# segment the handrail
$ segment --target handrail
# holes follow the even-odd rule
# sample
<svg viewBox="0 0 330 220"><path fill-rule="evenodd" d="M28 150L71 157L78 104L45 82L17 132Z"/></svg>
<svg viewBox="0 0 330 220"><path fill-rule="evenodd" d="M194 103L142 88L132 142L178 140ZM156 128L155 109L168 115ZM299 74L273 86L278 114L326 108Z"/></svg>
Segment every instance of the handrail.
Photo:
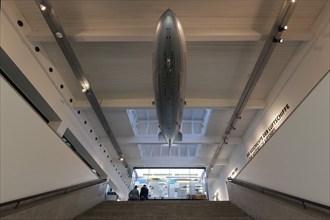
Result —
<svg viewBox="0 0 330 220"><path fill-rule="evenodd" d="M229 178L227 178L228 181L237 185L257 191L259 191L263 194L267 193L267 192L273 195L277 195L283 197L301 202L302 204L305 209L307 208L305 204L310 204L314 206L330 210L330 206L325 205L315 202L298 197L284 193L274 190L261 186L243 181L235 179Z"/></svg>
<svg viewBox="0 0 330 220"><path fill-rule="evenodd" d="M106 182L106 179L97 179L99 180L95 180L66 187L55 190L50 191L38 194L31 196L26 197L19 199L14 200L2 203L0 203L0 207L6 206L9 205L17 203L16 204L15 209L18 208L19 204L23 201L31 200L36 198L40 197L44 198L59 195L64 194L71 193L78 190L82 189L102 183Z"/></svg>

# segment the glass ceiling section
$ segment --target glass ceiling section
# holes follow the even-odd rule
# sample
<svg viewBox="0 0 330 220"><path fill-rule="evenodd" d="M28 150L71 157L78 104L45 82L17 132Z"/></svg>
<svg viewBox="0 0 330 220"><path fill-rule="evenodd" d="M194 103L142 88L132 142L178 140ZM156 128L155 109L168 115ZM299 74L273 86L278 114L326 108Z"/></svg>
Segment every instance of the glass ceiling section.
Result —
<svg viewBox="0 0 330 220"><path fill-rule="evenodd" d="M169 144L139 144L138 146L142 157L196 157L198 152L198 149L199 145L197 144L183 144L177 145L179 144L173 144L170 149L168 145Z"/></svg>
<svg viewBox="0 0 330 220"><path fill-rule="evenodd" d="M128 109L127 112L133 131L135 136L142 136L145 138L153 138L157 136L160 131L158 124L157 114L155 109ZM138 144L139 149L141 157L196 157L198 154L200 146L199 144L174 144L171 148L166 144L160 143L158 144ZM205 135L206 129L207 128L211 113L212 109L197 109L187 108L189 109L184 109L183 114L182 122L180 131L182 132L183 136L188 135L192 136L193 135Z"/></svg>
<svg viewBox="0 0 330 220"><path fill-rule="evenodd" d="M135 135L158 135L159 131L158 121L156 111L155 109L129 109L127 111L131 125ZM190 109L184 109L183 114L181 129L182 134L193 134L204 135L210 118L211 113L212 109L194 109L188 108Z"/></svg>

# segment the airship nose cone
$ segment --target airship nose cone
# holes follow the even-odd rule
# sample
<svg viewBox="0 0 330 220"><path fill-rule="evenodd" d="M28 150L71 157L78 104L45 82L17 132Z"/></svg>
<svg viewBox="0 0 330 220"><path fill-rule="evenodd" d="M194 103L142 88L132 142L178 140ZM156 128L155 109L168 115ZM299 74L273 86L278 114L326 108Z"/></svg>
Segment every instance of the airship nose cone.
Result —
<svg viewBox="0 0 330 220"><path fill-rule="evenodd" d="M163 14L161 17L166 16L168 16L175 17L175 13L170 9L167 9Z"/></svg>
<svg viewBox="0 0 330 220"><path fill-rule="evenodd" d="M171 13L172 15L173 11L170 9L168 9L163 13Z"/></svg>

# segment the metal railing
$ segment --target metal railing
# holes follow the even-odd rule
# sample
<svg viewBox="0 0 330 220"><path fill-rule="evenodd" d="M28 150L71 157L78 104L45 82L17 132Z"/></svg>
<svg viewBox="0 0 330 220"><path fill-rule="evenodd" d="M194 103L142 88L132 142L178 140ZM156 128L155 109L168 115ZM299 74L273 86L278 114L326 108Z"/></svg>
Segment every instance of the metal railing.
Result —
<svg viewBox="0 0 330 220"><path fill-rule="evenodd" d="M32 202L33 201L47 198L61 195L71 193L75 191L79 190L96 185L106 182L106 179L97 179L99 180L95 180L79 184L74 185L67 187L62 188L55 190L50 191L38 194L31 196L26 197L19 199L14 200L2 203L0 203L0 207L8 206L11 205L16 204L14 208L16 209L22 202L30 201Z"/></svg>
<svg viewBox="0 0 330 220"><path fill-rule="evenodd" d="M227 178L228 181L237 185L239 185L245 188L251 189L255 191L259 192L263 194L266 194L278 196L285 199L292 201L295 201L302 204L302 205L305 209L307 208L306 204L309 204L316 207L325 209L330 210L330 206L325 205L315 202L298 197L284 193L274 190L261 186L243 181L235 179L229 178Z"/></svg>

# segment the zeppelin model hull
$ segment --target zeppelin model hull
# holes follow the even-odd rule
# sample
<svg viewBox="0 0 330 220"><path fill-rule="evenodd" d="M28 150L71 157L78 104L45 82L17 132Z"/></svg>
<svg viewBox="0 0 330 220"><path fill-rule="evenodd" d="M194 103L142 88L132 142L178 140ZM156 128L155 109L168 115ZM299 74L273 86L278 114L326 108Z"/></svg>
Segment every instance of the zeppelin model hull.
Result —
<svg viewBox="0 0 330 220"><path fill-rule="evenodd" d="M176 141L182 140L182 135L180 131L184 103L186 76L186 43L181 23L172 11L169 8L160 18L157 26L154 43L153 66L153 79L155 102L160 130L159 138L164 140L171 146Z"/></svg>

